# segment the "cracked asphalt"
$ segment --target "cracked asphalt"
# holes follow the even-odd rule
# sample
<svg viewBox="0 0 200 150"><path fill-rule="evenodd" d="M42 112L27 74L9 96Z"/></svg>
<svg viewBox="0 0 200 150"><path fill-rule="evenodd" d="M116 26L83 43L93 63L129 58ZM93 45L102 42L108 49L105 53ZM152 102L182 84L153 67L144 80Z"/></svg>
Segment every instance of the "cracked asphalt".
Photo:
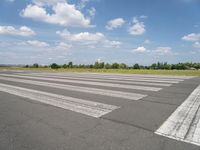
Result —
<svg viewBox="0 0 200 150"><path fill-rule="evenodd" d="M103 102L120 106L120 108L99 118L95 118L68 110L63 109L35 101L31 101L26 98L10 94L4 92L0 92L0 150L200 150L200 147L192 144L186 143L158 135L154 133L155 131L187 97L200 83L200 78L196 77L171 86L172 87L166 87L162 90L158 92L153 92L143 91L139 93L148 94L148 96L138 101L124 101L117 98L110 98L103 96L90 95L81 93L77 94L71 91L71 96L85 98L94 101ZM70 95L70 93L63 90L19 83L0 80L1 83L10 84L33 89L41 90L64 95ZM7 72L5 73L12 74L11 72Z"/></svg>

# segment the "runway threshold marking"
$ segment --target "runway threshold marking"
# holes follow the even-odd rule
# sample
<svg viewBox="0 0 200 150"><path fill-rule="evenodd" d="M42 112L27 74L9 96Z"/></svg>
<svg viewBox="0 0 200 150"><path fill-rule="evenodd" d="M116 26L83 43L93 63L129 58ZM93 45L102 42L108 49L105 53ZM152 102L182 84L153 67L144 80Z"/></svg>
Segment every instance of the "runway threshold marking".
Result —
<svg viewBox="0 0 200 150"><path fill-rule="evenodd" d="M147 74L121 74L113 73L115 74L111 73L79 73L75 72L77 73L73 72L74 73L70 72L66 72L68 73L48 73L51 74L62 74L66 75L64 74L69 75L67 74L76 75L99 75L112 76L116 76L131 77L141 77L156 78L162 78L177 79L190 79L196 77L194 76L184 76L180 75L182 76L170 75L163 75ZM40 74L45 73L45 74L48 72L40 72Z"/></svg>
<svg viewBox="0 0 200 150"><path fill-rule="evenodd" d="M132 81L146 82L161 83L178 83L184 81L184 79L173 79L175 80L168 79L164 80L155 78L143 78L139 77L129 78L119 77L105 76L101 75L103 76L95 76L87 75L81 76L73 75L73 77L89 78L96 79L107 79L121 81L119 80L134 82ZM60 74L59 76L68 77L70 77L65 75ZM49 73L45 74L44 73L41 75L50 75L52 74L47 74ZM19 74L21 74L20 72ZM28 75L27 73L26 75Z"/></svg>
<svg viewBox="0 0 200 150"><path fill-rule="evenodd" d="M61 95L54 94L46 92L39 91L35 90L29 89L24 88L0 83L0 91L15 95L26 98L28 98L28 99L40 102L54 106L62 108L76 112L90 116L97 118L98 118L106 114L111 112L116 109L120 108L120 107L112 105L104 104L105 103L94 102L82 99L75 98Z"/></svg>
<svg viewBox="0 0 200 150"><path fill-rule="evenodd" d="M153 86L163 86L167 87L173 85L171 84L166 83L162 83L146 82L130 81L112 80L104 78L102 79L96 78L98 79L93 78L79 77L64 76L54 75L48 75L38 74L40 75L36 74L28 74L29 77L30 76L42 77L46 77L50 78L50 77L62 79L70 79L83 80L94 81L109 82L115 83L130 84L142 85ZM16 74L19 75L27 75L27 74L23 74L19 73L21 74Z"/></svg>
<svg viewBox="0 0 200 150"><path fill-rule="evenodd" d="M124 85L120 84L108 83L95 82L85 81L72 80L68 79L55 79L47 78L49 79L45 78L35 77L28 76L12 75L4 74L0 74L0 76L16 77L20 78L35 79L41 80L52 81L66 82L73 83L83 84L92 85L100 86L111 87L119 88L130 89L140 90L147 91L159 91L163 89L161 88L148 86L144 86L130 85Z"/></svg>
<svg viewBox="0 0 200 150"><path fill-rule="evenodd" d="M155 131L155 133L160 135L164 136L181 141L191 143L200 146L200 84L189 96L172 114L161 126L158 130Z"/></svg>
<svg viewBox="0 0 200 150"><path fill-rule="evenodd" d="M87 93L96 94L107 96L114 97L122 98L132 100L138 100L147 96L147 95L135 93L131 93L118 91L108 90L100 89L96 88L84 87L69 85L60 84L54 83L44 82L31 80L19 79L14 78L0 77L0 80L12 81L14 82L30 84L42 86L50 87L54 88L67 90L81 92Z"/></svg>

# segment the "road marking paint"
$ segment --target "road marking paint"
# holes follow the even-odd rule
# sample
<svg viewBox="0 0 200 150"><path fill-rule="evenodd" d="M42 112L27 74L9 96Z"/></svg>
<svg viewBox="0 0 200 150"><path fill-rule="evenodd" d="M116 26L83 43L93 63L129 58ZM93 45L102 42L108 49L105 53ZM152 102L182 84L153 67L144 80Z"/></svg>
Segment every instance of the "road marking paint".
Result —
<svg viewBox="0 0 200 150"><path fill-rule="evenodd" d="M169 79L165 79L149 78L137 78L139 77L129 78L120 77L112 76L107 76L103 75L99 76L94 75L96 76L90 75L84 75L78 76L80 75L74 75L72 76L55 73L56 74L60 76L67 77L73 77L77 76L76 77L84 78L103 79L107 79L121 81L119 80L124 81L124 80L127 81L138 81L142 82L140 81L147 82L162 83L178 83L184 81L183 79L179 79L173 80ZM44 75L50 75L49 73L45 73Z"/></svg>
<svg viewBox="0 0 200 150"><path fill-rule="evenodd" d="M164 136L178 140L190 143L195 144L200 146L200 84L190 95L174 112L161 126L155 133L160 135Z"/></svg>
<svg viewBox="0 0 200 150"><path fill-rule="evenodd" d="M35 79L41 80L52 81L64 82L73 83L83 84L90 85L100 86L111 87L119 88L139 90L150 91L159 91L163 88L152 87L148 86L144 86L128 85L117 84L111 83L104 83L98 82L82 81L75 80L61 79L52 79L50 78L46 79L48 78L32 77L28 76L12 75L4 74L0 74L0 76L16 77L20 78Z"/></svg>
<svg viewBox="0 0 200 150"><path fill-rule="evenodd" d="M3 80L17 82L29 84L44 86L49 87L61 89L73 91L83 92L86 93L97 94L107 96L121 98L132 100L138 100L147 96L147 95L140 94L136 93L131 93L118 91L108 90L94 88L86 87L82 87L70 85L66 85L62 84L52 83L37 81L30 80L18 79L14 78L0 77L1 80Z"/></svg>
<svg viewBox="0 0 200 150"><path fill-rule="evenodd" d="M0 91L15 95L22 97L27 98L31 100L38 101L47 104L62 108L76 112L90 116L98 118L104 115L113 111L114 110L119 108L118 106L110 105L102 103L94 102L86 100L76 98L65 96L54 94L46 92L37 91L37 90L28 89L20 87L3 84L0 83Z"/></svg>
<svg viewBox="0 0 200 150"><path fill-rule="evenodd" d="M194 76L183 76L167 75L161 75L145 74L123 74L103 73L104 74L100 73L61 73L64 74L78 74L82 75L82 74L101 75L106 75L110 76L114 75L115 76L130 77L140 77L155 78L162 78L177 79L190 79L196 77ZM54 72L53 74L55 74Z"/></svg>
<svg viewBox="0 0 200 150"><path fill-rule="evenodd" d="M172 85L173 84L161 83L157 83L143 82L139 82L135 81L137 82L133 81L134 82L126 81L113 80L105 79L99 79L89 78L77 77L73 77L53 75L45 75L39 74L41 75L35 74L29 74L27 75L29 76L44 77L48 77L50 78L55 77L53 78L67 79L82 80L94 81L109 82L116 83L131 84L143 85L158 86L165 86L167 87ZM16 74L19 75L26 75L28 74Z"/></svg>
<svg viewBox="0 0 200 150"><path fill-rule="evenodd" d="M124 78L125 79L150 79L155 80L157 79L162 80L177 81L183 81L184 79L188 79L188 77L184 78L171 78L156 76L150 76L138 75L140 76L136 75L132 76L124 75L106 74L99 74L83 73L80 74L76 73L48 73L43 72L41 73L38 74L45 74L45 75L47 74L51 75L50 74L58 75L69 76L77 76L82 77L80 76L93 77L101 77L99 78L107 77L105 78L110 77L114 77L122 79ZM33 74L37 74L39 73L30 73ZM191 78L190 76L189 78Z"/></svg>

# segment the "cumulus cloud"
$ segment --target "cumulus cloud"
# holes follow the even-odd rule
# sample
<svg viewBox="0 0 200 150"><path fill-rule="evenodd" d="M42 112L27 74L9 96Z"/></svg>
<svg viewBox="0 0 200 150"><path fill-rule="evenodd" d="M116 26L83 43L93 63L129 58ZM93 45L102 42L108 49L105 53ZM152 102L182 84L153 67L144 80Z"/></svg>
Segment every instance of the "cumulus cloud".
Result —
<svg viewBox="0 0 200 150"><path fill-rule="evenodd" d="M193 45L194 48L200 48L200 42L195 42Z"/></svg>
<svg viewBox="0 0 200 150"><path fill-rule="evenodd" d="M139 46L141 47L138 47L132 50L131 52L134 53L145 53L149 51L143 46Z"/></svg>
<svg viewBox="0 0 200 150"><path fill-rule="evenodd" d="M77 42L88 46L88 48L90 48L94 49L98 44L100 47L111 48L120 48L121 42L112 40L108 40L104 35L104 34L99 32L93 33L85 32L75 33L73 34L66 30L62 31L57 31L56 34L57 34L61 37L67 41L74 42L75 42L74 44L78 43Z"/></svg>
<svg viewBox="0 0 200 150"><path fill-rule="evenodd" d="M58 3L63 3L67 1L65 0L32 0L33 3L40 6L49 5L54 5Z"/></svg>
<svg viewBox="0 0 200 150"><path fill-rule="evenodd" d="M117 41L105 40L104 43L104 47L109 48L120 48L121 42Z"/></svg>
<svg viewBox="0 0 200 150"><path fill-rule="evenodd" d="M50 45L48 43L36 40L28 40L26 43L31 46L36 47L47 47Z"/></svg>
<svg viewBox="0 0 200 150"><path fill-rule="evenodd" d="M48 13L46 9L42 4L49 1L45 0L43 0L43 2L39 1L38 2L36 0L35 4L31 4L27 5L27 7L21 11L20 15L23 17L28 18L30 18L34 20L48 23L61 25L61 26L80 27L90 27L90 19L86 17L85 17L83 13L77 9L76 9L75 5L71 4L69 4L66 2L62 2L62 3L54 1L51 1L51 3L55 3L56 4L51 6L53 13ZM40 2L42 3L40 4L39 2Z"/></svg>
<svg viewBox="0 0 200 150"><path fill-rule="evenodd" d="M172 48L170 47L158 47L154 52L160 55L172 54L172 50L171 52Z"/></svg>
<svg viewBox="0 0 200 150"><path fill-rule="evenodd" d="M140 53L145 54L146 53L154 55L167 55L174 54L172 52L172 48L170 47L158 47L154 49L150 50L145 48L144 46L140 46L136 48L131 51L133 53Z"/></svg>
<svg viewBox="0 0 200 150"><path fill-rule="evenodd" d="M146 30L145 27L144 22L140 21L135 17L134 18L129 28L128 29L129 34L134 35L140 35L144 34Z"/></svg>
<svg viewBox="0 0 200 150"><path fill-rule="evenodd" d="M80 0L76 7L81 10L81 9L85 8L87 4L90 0Z"/></svg>
<svg viewBox="0 0 200 150"><path fill-rule="evenodd" d="M62 42L61 42L56 45L56 49L63 50L69 50L72 46L72 45Z"/></svg>
<svg viewBox="0 0 200 150"><path fill-rule="evenodd" d="M56 34L57 34L66 40L70 41L79 42L98 43L96 42L102 41L105 37L103 36L105 35L99 32L93 33L86 32L82 32L75 34L73 34L66 30L63 31L57 31Z"/></svg>
<svg viewBox="0 0 200 150"><path fill-rule="evenodd" d="M6 0L7 2L11 2L11 3L16 1L14 0Z"/></svg>
<svg viewBox="0 0 200 150"><path fill-rule="evenodd" d="M0 34L8 35L12 35L27 36L31 36L35 35L35 32L30 28L26 26L22 26L19 28L18 29L12 26L0 26Z"/></svg>
<svg viewBox="0 0 200 150"><path fill-rule="evenodd" d="M190 42L194 43L192 45L192 47L199 49L200 47L200 33L193 33L186 35L182 37L182 40Z"/></svg>
<svg viewBox="0 0 200 150"><path fill-rule="evenodd" d="M151 41L147 39L144 41L144 44L151 44Z"/></svg>
<svg viewBox="0 0 200 150"><path fill-rule="evenodd" d="M142 15L138 18L145 19L149 17L145 15Z"/></svg>
<svg viewBox="0 0 200 150"><path fill-rule="evenodd" d="M93 19L96 13L96 9L93 7L91 7L91 8L87 10L89 14Z"/></svg>
<svg viewBox="0 0 200 150"><path fill-rule="evenodd" d="M193 42L199 41L200 39L200 33L193 33L186 35L182 37L182 40Z"/></svg>
<svg viewBox="0 0 200 150"><path fill-rule="evenodd" d="M116 28L121 27L125 22L123 18L118 18L111 20L107 22L106 29L108 30L112 30Z"/></svg>

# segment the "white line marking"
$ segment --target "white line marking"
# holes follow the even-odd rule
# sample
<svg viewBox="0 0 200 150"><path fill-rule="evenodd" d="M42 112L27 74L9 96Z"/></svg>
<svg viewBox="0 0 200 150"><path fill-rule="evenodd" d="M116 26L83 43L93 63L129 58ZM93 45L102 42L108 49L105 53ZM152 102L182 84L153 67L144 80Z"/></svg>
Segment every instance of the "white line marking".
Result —
<svg viewBox="0 0 200 150"><path fill-rule="evenodd" d="M123 92L110 90L99 89L95 88L74 86L72 85L68 85L53 83L44 82L38 81L28 80L18 79L14 78L0 77L0 80L3 80L17 82L29 84L44 86L49 87L61 89L73 91L83 92L86 93L97 94L106 96L122 98L133 100L138 100L147 96L147 95L140 94L134 93Z"/></svg>
<svg viewBox="0 0 200 150"><path fill-rule="evenodd" d="M165 78L157 76L157 77L140 76L134 76L120 75L116 75L100 74L90 74L90 73L88 74L84 73L80 74L76 74L72 73L74 74L64 73L40 73L39 74L43 74L48 75L46 74L52 75L50 74L65 76L70 76L85 77L92 77L105 78L114 77L112 78L128 79L142 79L147 80L145 79L150 80L157 80L159 79L161 81L184 81L184 79L182 78ZM34 74L38 74L38 73L31 73Z"/></svg>
<svg viewBox="0 0 200 150"><path fill-rule="evenodd" d="M143 82L139 82L135 81L137 82L132 81L134 82L126 81L113 80L105 79L97 79L91 78L75 77L62 76L54 75L47 75L39 74L41 75L35 74L28 74L28 76L44 77L54 78L67 79L83 80L92 81L110 82L115 83L131 84L143 85L158 86L167 86L167 87L172 85L173 84L161 83L157 83ZM16 74L19 75L27 76L27 74Z"/></svg>
<svg viewBox="0 0 200 150"><path fill-rule="evenodd" d="M115 74L111 73L84 73L72 72L69 72L65 73L61 73L64 74L69 75L67 74L76 75L74 74L79 75L99 75L114 76L129 77L140 77L155 78L162 78L177 79L190 79L196 77L194 76L185 76L169 75L162 75L146 74L121 74L113 73ZM60 73L51 73L54 74L62 74Z"/></svg>
<svg viewBox="0 0 200 150"><path fill-rule="evenodd" d="M26 76L12 75L4 74L0 74L0 76L16 77L20 78L35 79L41 80L52 81L64 82L75 83L81 84L94 85L100 86L111 87L119 88L130 89L142 90L147 91L158 91L162 89L163 88L152 87L148 86L144 86L128 85L117 84L111 83L104 83L98 82L82 81L75 80L59 79L44 78L34 77Z"/></svg>
<svg viewBox="0 0 200 150"><path fill-rule="evenodd" d="M145 74L116 74L108 73L104 73L103 75L109 75L107 76L112 75L118 76L131 77L140 77L155 78L162 78L177 79L190 79L195 77L193 76L182 76L168 75L159 75ZM91 74L102 75L102 74L103 73L88 73ZM86 73L77 73L80 74L88 74Z"/></svg>
<svg viewBox="0 0 200 150"><path fill-rule="evenodd" d="M190 95L174 112L162 125L155 133L161 135L178 140L186 142L195 144L200 146L200 100L200 84Z"/></svg>
<svg viewBox="0 0 200 150"><path fill-rule="evenodd" d="M85 75L73 75L69 76L71 75L66 75L55 73L53 74L63 77L73 77L86 78L101 79L107 79L121 81L119 80L131 81L129 82L136 81L152 82L159 83L178 83L184 81L183 79L165 79L149 78L134 77L132 78L119 77L113 76L109 76L101 75L103 76ZM52 75L49 73L41 73L39 74L48 75Z"/></svg>
<svg viewBox="0 0 200 150"><path fill-rule="evenodd" d="M21 87L14 86L3 84L0 83L0 91L5 92L22 97L27 98L31 100L37 101L51 105L69 110L80 113L90 116L98 118L104 115L113 111L114 110L120 108L117 106L111 105L95 102L90 101L76 98L49 93L30 89L26 89Z"/></svg>

